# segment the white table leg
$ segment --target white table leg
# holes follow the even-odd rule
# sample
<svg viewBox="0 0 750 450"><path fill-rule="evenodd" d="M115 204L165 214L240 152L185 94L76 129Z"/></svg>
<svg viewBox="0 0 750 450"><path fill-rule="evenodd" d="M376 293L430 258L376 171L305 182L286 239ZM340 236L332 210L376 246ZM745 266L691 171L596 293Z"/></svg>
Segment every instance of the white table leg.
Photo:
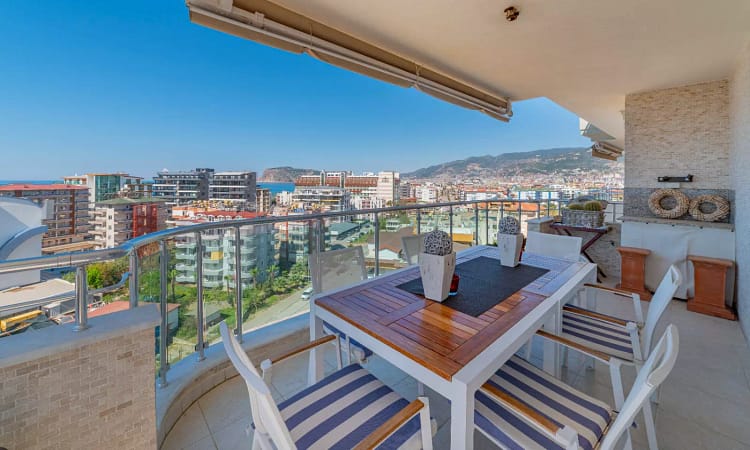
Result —
<svg viewBox="0 0 750 450"><path fill-rule="evenodd" d="M454 381L454 386L455 392L451 399L451 444L450 448L453 450L472 450L474 441L473 437L474 433L474 392L469 392L466 385L460 384Z"/></svg>
<svg viewBox="0 0 750 450"><path fill-rule="evenodd" d="M559 346L554 342L544 338L543 343L543 369L548 373L556 377L560 377L559 356ZM560 309L562 305L553 312L554 313L549 314L543 325L546 332L557 335L560 333L560 324L561 318Z"/></svg>
<svg viewBox="0 0 750 450"><path fill-rule="evenodd" d="M308 371L308 385L311 385L323 378L322 377L324 372L324 363L323 352L320 350L315 348L310 351L310 355ZM310 337L311 341L320 338L324 336L323 325L323 321L315 315L315 306L314 301L311 300L310 313L309 312L310 326Z"/></svg>

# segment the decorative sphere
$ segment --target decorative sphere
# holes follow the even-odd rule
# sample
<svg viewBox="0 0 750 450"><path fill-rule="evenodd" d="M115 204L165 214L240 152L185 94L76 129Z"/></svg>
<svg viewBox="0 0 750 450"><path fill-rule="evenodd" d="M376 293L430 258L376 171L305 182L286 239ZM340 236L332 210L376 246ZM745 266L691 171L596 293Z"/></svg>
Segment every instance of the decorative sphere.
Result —
<svg viewBox="0 0 750 450"><path fill-rule="evenodd" d="M435 255L444 256L450 254L452 251L452 240L448 233L439 230L435 230L426 234L424 240L424 249L425 253Z"/></svg>
<svg viewBox="0 0 750 450"><path fill-rule="evenodd" d="M498 229L500 234L518 234L520 231L520 225L518 221L515 217L511 216L506 216L499 221Z"/></svg>

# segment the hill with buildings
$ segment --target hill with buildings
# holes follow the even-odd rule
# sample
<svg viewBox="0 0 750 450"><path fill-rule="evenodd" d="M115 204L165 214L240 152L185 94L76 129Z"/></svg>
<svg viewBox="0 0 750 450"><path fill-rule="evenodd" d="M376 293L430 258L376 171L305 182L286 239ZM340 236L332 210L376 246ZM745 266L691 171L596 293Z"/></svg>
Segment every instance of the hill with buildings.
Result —
<svg viewBox="0 0 750 450"><path fill-rule="evenodd" d="M554 174L564 176L584 172L598 172L605 173L623 171L623 165L621 161L615 162L593 157L588 147L560 148L536 150L527 152L506 153L494 156L490 155L472 157L431 166L407 173L402 173L402 178L409 179L452 179L456 178L471 179L493 179L520 176L532 176L536 174L550 175Z"/></svg>
<svg viewBox="0 0 750 450"><path fill-rule="evenodd" d="M286 166L284 167L278 167L265 169L259 181L264 182L279 182L290 183L295 181L299 176L306 175L316 175L320 173L320 170L314 169L302 169Z"/></svg>

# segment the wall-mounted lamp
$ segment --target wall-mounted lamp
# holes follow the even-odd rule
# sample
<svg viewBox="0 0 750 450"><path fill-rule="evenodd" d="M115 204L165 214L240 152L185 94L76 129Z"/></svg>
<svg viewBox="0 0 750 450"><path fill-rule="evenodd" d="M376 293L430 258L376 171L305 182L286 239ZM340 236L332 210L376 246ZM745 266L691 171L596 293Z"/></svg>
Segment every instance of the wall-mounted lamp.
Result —
<svg viewBox="0 0 750 450"><path fill-rule="evenodd" d="M693 180L693 174L689 174L685 176L659 176L657 179L658 182L692 182Z"/></svg>

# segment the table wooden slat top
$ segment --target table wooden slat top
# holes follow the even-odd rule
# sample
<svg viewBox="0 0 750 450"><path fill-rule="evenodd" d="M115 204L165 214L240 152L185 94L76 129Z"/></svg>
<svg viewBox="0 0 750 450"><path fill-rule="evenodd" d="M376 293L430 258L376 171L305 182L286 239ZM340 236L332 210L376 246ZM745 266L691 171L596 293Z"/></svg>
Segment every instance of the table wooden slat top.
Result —
<svg viewBox="0 0 750 450"><path fill-rule="evenodd" d="M478 317L472 316L398 288L397 286L420 277L419 268L415 266L362 283L350 288L317 298L315 304L335 315L448 380L482 351L564 284L581 268L584 264L528 254L523 259L523 263L548 269L547 273ZM482 256L499 259L499 253L496 247L478 246L457 254L457 264Z"/></svg>

